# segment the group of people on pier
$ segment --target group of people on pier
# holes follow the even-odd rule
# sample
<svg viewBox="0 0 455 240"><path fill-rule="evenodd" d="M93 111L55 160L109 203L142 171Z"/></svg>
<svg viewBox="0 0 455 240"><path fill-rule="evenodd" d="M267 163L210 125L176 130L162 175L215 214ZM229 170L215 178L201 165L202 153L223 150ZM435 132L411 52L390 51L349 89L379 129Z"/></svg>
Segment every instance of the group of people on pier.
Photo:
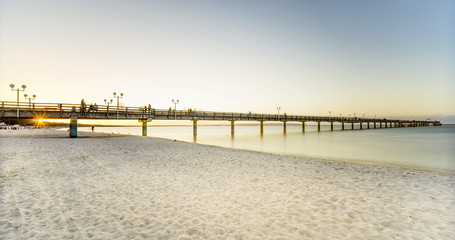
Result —
<svg viewBox="0 0 455 240"><path fill-rule="evenodd" d="M87 105L84 99L82 99L81 102L80 107L80 111L82 112L86 112ZM90 106L88 108L87 112L94 111L98 111L98 106L95 102L95 104L90 104Z"/></svg>

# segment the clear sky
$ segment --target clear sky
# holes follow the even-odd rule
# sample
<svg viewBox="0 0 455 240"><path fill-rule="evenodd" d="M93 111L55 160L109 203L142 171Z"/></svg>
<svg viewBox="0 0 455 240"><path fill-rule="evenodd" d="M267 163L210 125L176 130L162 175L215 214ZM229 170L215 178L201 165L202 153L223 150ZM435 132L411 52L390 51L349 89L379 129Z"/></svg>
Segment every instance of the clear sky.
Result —
<svg viewBox="0 0 455 240"><path fill-rule="evenodd" d="M309 115L346 115L355 113L359 116L428 117L455 120L455 1L427 0L342 1L332 0L296 1L190 1L142 1L136 0L120 1L0 0L0 99L16 101L16 94L9 89L9 84L27 85L27 94L37 94L37 102L56 102L77 103L83 98L88 102L100 104L115 91L124 93L123 103L128 106L151 105L156 108L169 108L172 98L181 99L178 107L222 111L276 113L276 106L282 106L281 113Z"/></svg>

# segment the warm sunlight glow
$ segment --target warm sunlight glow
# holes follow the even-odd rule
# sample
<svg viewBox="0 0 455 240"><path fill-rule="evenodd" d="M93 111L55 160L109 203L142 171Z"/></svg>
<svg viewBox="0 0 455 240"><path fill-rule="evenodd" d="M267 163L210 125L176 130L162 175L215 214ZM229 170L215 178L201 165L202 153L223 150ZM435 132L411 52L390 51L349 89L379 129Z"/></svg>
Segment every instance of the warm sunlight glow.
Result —
<svg viewBox="0 0 455 240"><path fill-rule="evenodd" d="M58 123L69 123L69 119L39 119L40 123L41 121L45 122Z"/></svg>

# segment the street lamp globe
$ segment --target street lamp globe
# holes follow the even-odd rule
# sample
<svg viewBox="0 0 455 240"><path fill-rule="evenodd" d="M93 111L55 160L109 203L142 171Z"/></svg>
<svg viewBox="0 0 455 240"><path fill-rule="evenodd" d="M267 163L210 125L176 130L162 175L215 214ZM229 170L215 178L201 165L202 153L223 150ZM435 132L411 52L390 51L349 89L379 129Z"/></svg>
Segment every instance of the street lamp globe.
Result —
<svg viewBox="0 0 455 240"><path fill-rule="evenodd" d="M28 96L28 94L24 94L24 97L27 98Z"/></svg>
<svg viewBox="0 0 455 240"><path fill-rule="evenodd" d="M16 86L14 84L10 84L10 86L12 89Z"/></svg>
<svg viewBox="0 0 455 240"><path fill-rule="evenodd" d="M26 85L22 85L22 88L25 89L26 87Z"/></svg>

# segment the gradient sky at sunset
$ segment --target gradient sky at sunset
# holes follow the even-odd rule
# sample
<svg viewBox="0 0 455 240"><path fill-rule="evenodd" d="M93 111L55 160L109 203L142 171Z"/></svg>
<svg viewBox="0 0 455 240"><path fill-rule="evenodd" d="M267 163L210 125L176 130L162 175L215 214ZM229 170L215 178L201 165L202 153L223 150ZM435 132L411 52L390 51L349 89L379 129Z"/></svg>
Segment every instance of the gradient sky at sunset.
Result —
<svg viewBox="0 0 455 240"><path fill-rule="evenodd" d="M192 108L221 111L275 113L278 105L283 113L307 115L350 114L390 117L433 117L455 122L455 1L426 0L346 1L327 0L309 1L143 1L136 0L114 1L0 0L0 100L16 101L16 96L9 88L10 83L27 85L27 93L38 95L37 102L55 102L78 103L83 97L86 101L100 104L115 91L124 93L123 104L130 106L151 105L156 108L168 108L173 98L181 99L178 108Z"/></svg>

